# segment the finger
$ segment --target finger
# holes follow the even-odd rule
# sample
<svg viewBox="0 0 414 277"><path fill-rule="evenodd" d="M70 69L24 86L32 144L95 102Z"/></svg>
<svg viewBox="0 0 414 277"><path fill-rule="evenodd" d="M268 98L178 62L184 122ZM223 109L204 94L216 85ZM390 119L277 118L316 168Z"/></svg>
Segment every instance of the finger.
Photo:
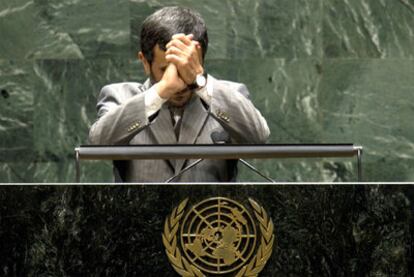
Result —
<svg viewBox="0 0 414 277"><path fill-rule="evenodd" d="M189 46L191 45L191 41L193 40L189 38L189 37L184 34L180 33L181 34L176 34L172 36L172 40L176 40L175 39L182 41L185 44ZM191 37L191 38L193 38L193 35L191 34L190 33Z"/></svg>
<svg viewBox="0 0 414 277"><path fill-rule="evenodd" d="M200 42L192 40L190 45L188 45L184 44L181 40L175 39L167 43L166 47L167 49L173 46L174 46L188 53L189 53L193 50L195 50L191 48L193 47L196 49L202 48Z"/></svg>
<svg viewBox="0 0 414 277"><path fill-rule="evenodd" d="M202 48L200 42L196 41L192 41L192 45L197 49L201 49Z"/></svg>
<svg viewBox="0 0 414 277"><path fill-rule="evenodd" d="M188 39L186 35L183 33L176 33L178 34L174 34L172 37L172 40L177 39L179 40Z"/></svg>
<svg viewBox="0 0 414 277"><path fill-rule="evenodd" d="M171 55L169 54L176 55L183 58L187 57L187 59L190 55L186 52L174 46L172 46L168 48L166 52L166 55Z"/></svg>
<svg viewBox="0 0 414 277"><path fill-rule="evenodd" d="M189 34L185 35L184 33L176 33L178 34L174 34L172 37L172 39L186 37L191 40L193 40L194 36L194 34Z"/></svg>
<svg viewBox="0 0 414 277"><path fill-rule="evenodd" d="M185 58L172 54L168 54L170 55L166 55L166 61L173 64L177 67L180 72L186 72L186 74L188 74L193 71L195 71L195 66Z"/></svg>
<svg viewBox="0 0 414 277"><path fill-rule="evenodd" d="M178 70L175 64L171 63L169 63L166 69L164 74L173 73L177 73L178 71Z"/></svg>
<svg viewBox="0 0 414 277"><path fill-rule="evenodd" d="M185 65L186 64L185 59L177 55L173 54L167 54L165 57L167 62L172 63L176 66L179 67L181 67Z"/></svg>
<svg viewBox="0 0 414 277"><path fill-rule="evenodd" d="M188 46L181 41L177 39L175 39L171 41L166 45L167 50L172 47L175 47L183 51L189 52L187 51L189 51Z"/></svg>

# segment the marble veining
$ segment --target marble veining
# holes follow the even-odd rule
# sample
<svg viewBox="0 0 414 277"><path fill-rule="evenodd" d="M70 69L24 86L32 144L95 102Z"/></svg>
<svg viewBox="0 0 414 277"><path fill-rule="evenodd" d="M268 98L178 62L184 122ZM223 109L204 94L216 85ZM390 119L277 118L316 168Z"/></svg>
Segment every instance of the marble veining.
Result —
<svg viewBox="0 0 414 277"><path fill-rule="evenodd" d="M411 123L414 112L411 99L414 86L413 35L414 17L412 0L386 1L351 0L297 1L220 1L159 0L73 1L17 0L0 2L0 129L0 182L39 182L72 181L74 177L73 148L77 145L87 143L88 128L95 120L96 97L103 85L114 82L129 81L144 81L146 77L136 57L138 49L140 24L147 15L164 5L181 5L197 9L205 19L209 28L210 44L206 64L207 71L216 77L245 83L251 92L251 98L267 119L272 133L269 143L355 143L364 146L364 177L366 181L413 181L414 140ZM355 181L355 159L295 160L253 161L276 179L282 181ZM87 162L82 174L84 181L111 181L110 164ZM254 180L257 176L241 167L241 179Z"/></svg>

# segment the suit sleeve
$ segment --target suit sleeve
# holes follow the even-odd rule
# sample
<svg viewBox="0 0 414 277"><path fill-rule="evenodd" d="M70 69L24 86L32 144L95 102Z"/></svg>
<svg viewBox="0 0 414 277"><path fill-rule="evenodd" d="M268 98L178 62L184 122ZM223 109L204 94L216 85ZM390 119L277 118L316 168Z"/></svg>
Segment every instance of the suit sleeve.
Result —
<svg viewBox="0 0 414 277"><path fill-rule="evenodd" d="M146 116L145 109L145 97L144 93L140 93L131 97L127 87L110 85L104 87L99 94L97 107L98 113L98 120L91 126L89 134L89 140L91 144L106 145L113 145L128 144L129 142L135 135L149 124L149 120Z"/></svg>
<svg viewBox="0 0 414 277"><path fill-rule="evenodd" d="M229 134L234 142L238 143L257 144L266 142L270 134L269 128L265 119L255 107L248 97L249 93L245 85L236 83L216 82L211 97L210 112Z"/></svg>

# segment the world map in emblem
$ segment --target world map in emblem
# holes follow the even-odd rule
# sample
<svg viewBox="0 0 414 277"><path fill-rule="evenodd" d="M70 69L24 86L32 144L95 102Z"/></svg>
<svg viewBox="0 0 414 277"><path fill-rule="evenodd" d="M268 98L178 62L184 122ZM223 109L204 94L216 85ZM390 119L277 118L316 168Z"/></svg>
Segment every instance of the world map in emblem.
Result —
<svg viewBox="0 0 414 277"><path fill-rule="evenodd" d="M200 202L192 207L185 216L181 226L180 234L181 246L186 257L190 262L202 271L213 274L224 274L232 272L243 266L252 256L256 248L257 234L255 222L246 208L236 201L223 197L213 197Z"/></svg>

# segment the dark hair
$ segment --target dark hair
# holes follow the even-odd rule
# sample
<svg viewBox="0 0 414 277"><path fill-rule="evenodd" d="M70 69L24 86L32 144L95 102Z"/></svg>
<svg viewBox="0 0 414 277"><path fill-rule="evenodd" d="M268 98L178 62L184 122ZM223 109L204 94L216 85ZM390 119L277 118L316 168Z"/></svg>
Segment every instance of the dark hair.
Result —
<svg viewBox="0 0 414 277"><path fill-rule="evenodd" d="M176 7L165 7L153 13L145 19L142 26L140 40L141 50L146 59L151 63L153 59L153 49L158 44L161 49L165 51L166 49L166 45L171 39L174 34L181 33L194 35L193 39L199 42L202 48L202 55L204 59L208 46L208 38L206 25L203 19L199 13L188 8Z"/></svg>

